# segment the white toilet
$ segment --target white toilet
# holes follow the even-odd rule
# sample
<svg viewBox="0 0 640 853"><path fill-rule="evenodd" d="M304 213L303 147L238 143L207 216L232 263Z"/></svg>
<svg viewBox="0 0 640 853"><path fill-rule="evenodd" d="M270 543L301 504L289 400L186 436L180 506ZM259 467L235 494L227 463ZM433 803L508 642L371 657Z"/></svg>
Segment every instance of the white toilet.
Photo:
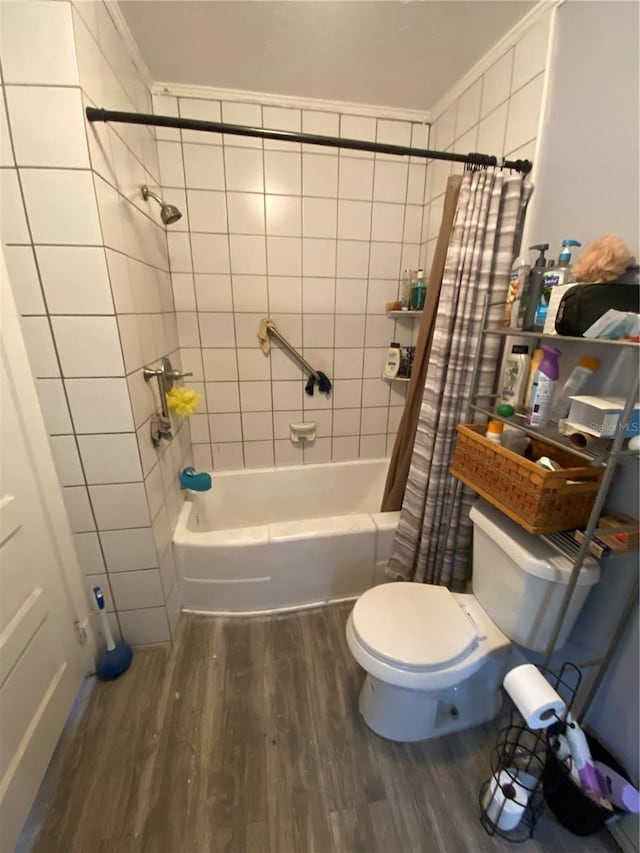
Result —
<svg viewBox="0 0 640 853"><path fill-rule="evenodd" d="M383 584L367 591L357 600L347 622L346 635L350 651L367 673L358 704L368 727L386 739L403 742L423 740L479 724L493 718L501 706L501 686L512 642L531 650L544 651L569 578L571 563L538 537L529 534L503 514L481 500L469 512L474 526L472 594L455 594L441 586L400 582ZM589 558L581 570L571 604L556 646L564 644L591 588L600 578L599 563Z"/></svg>

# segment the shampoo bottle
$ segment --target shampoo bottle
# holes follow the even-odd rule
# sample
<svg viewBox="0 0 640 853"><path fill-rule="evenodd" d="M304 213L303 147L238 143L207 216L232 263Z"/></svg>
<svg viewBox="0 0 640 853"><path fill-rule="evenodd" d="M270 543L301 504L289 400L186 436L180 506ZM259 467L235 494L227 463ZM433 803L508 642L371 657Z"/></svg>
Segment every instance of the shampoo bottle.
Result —
<svg viewBox="0 0 640 853"><path fill-rule="evenodd" d="M583 356L579 361L567 380L560 393L558 399L552 408L550 416L550 421L557 422L561 419L566 418L569 412L571 402L570 397L581 394L585 388L594 372L596 372L600 364L599 359L589 356Z"/></svg>
<svg viewBox="0 0 640 853"><path fill-rule="evenodd" d="M499 395L499 404L506 403L518 410L522 405L524 398L529 369L530 358L528 345L516 344L512 346L510 355L505 360L504 370Z"/></svg>
<svg viewBox="0 0 640 853"><path fill-rule="evenodd" d="M548 423L551 411L556 383L559 377L559 367L558 360L562 353L559 349L548 344L543 344L541 348L543 352L543 357L532 384L530 411L527 416L527 422L530 426L543 427Z"/></svg>
<svg viewBox="0 0 640 853"><path fill-rule="evenodd" d="M392 379L397 377L400 369L401 361L401 350L399 342L392 342L389 347L385 364L383 375L385 378Z"/></svg>
<svg viewBox="0 0 640 853"><path fill-rule="evenodd" d="M549 244L536 244L529 249L540 252L530 272L527 284L518 300L516 328L532 331L535 312L542 290L542 278L547 264L545 253L549 248Z"/></svg>
<svg viewBox="0 0 640 853"><path fill-rule="evenodd" d="M573 246L581 246L581 242L571 239L565 239L562 244L562 250L559 255L557 264L543 274L542 289L534 317L534 330L543 330L547 333L554 330L549 327L545 328L553 287L570 282L572 276L570 263L571 255L569 248Z"/></svg>
<svg viewBox="0 0 640 853"><path fill-rule="evenodd" d="M504 326L516 328L521 296L527 284L531 268L524 258L517 258L513 265L511 272L510 277L505 305L504 320Z"/></svg>

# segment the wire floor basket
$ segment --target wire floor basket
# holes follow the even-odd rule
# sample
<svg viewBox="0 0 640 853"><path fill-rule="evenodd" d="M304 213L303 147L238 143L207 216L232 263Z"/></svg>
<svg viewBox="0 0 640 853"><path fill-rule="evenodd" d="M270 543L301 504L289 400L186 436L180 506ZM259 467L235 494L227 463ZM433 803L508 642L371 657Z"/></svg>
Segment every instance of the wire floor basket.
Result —
<svg viewBox="0 0 640 853"><path fill-rule="evenodd" d="M511 842L523 842L532 837L537 822L545 806L543 787L543 772L546 764L548 746L546 729L532 731L525 724L519 712L513 709L510 715L510 724L499 731L491 757L491 777L482 785L479 796L481 813L480 820L488 835L497 835ZM543 668L539 669L563 700L566 707L563 718L554 718L553 723L565 718L572 707L582 679L580 669L572 663L566 662L557 674Z"/></svg>

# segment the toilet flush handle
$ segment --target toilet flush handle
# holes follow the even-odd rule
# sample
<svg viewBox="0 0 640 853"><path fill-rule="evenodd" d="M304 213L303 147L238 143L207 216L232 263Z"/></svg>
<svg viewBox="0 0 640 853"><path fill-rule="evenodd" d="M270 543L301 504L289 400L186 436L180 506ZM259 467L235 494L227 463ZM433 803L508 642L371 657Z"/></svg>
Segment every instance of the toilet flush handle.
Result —
<svg viewBox="0 0 640 853"><path fill-rule="evenodd" d="M486 632L482 631L480 627L475 619L468 609L463 605L461 605L461 609L462 609L464 613L471 622L477 637L480 641L486 639Z"/></svg>

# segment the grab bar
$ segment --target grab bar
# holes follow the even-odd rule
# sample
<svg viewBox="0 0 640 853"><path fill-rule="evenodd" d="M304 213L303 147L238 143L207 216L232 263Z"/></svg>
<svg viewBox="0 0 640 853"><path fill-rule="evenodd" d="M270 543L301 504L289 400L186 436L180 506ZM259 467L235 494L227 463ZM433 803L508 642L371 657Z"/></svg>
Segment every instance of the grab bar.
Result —
<svg viewBox="0 0 640 853"><path fill-rule="evenodd" d="M282 335L277 329L267 324L267 332L276 338L289 353L319 382L320 381L320 377L318 373L304 358Z"/></svg>

